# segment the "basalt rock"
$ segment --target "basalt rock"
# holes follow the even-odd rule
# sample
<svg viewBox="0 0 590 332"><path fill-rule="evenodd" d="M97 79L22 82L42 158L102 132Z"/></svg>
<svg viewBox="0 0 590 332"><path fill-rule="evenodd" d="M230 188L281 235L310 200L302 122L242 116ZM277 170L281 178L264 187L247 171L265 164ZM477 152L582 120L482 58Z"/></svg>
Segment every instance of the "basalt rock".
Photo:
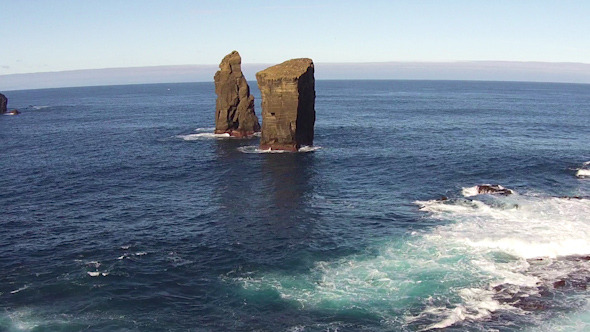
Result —
<svg viewBox="0 0 590 332"><path fill-rule="evenodd" d="M215 91L217 95L215 125L215 133L219 134L228 133L232 136L239 137L246 137L260 131L260 125L254 111L254 97L250 94L250 90L248 84L241 71L241 57L237 51L234 51L224 57L219 66L220 70L216 72L214 77L215 85Z"/></svg>
<svg viewBox="0 0 590 332"><path fill-rule="evenodd" d="M482 184L484 185L479 185L477 186L477 190L478 194L496 194L506 196L513 194L513 191L502 186L497 184Z"/></svg>
<svg viewBox="0 0 590 332"><path fill-rule="evenodd" d="M0 93L0 114L3 114L7 112L7 102L8 100L6 96Z"/></svg>
<svg viewBox="0 0 590 332"><path fill-rule="evenodd" d="M257 73L256 77L262 98L262 129L260 145L261 149L296 151L303 145L313 146L315 117L315 90L314 65L312 59L303 58L299 59L293 59L271 67Z"/></svg>

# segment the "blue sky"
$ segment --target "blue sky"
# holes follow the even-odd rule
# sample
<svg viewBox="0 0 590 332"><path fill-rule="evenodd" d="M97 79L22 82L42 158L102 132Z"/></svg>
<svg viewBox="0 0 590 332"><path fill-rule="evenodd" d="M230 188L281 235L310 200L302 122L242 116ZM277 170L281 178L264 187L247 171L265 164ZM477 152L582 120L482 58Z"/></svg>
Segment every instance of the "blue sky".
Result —
<svg viewBox="0 0 590 332"><path fill-rule="evenodd" d="M590 1L499 0L489 1L466 0L360 1L211 1L61 0L0 0L2 21L0 61L0 75L24 73L99 68L197 64L217 64L224 55L235 49L240 52L245 63L277 63L294 57L310 57L316 62L457 61L485 60L498 61L590 62L590 19Z"/></svg>

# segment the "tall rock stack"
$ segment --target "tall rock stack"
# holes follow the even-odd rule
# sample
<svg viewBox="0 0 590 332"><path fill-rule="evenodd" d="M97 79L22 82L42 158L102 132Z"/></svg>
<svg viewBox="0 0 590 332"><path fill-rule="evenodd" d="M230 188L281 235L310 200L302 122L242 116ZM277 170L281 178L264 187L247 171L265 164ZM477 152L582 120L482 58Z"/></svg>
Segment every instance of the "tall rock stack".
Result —
<svg viewBox="0 0 590 332"><path fill-rule="evenodd" d="M0 93L0 114L5 114L7 111L7 102L8 100L6 96Z"/></svg>
<svg viewBox="0 0 590 332"><path fill-rule="evenodd" d="M219 134L228 133L232 136L239 137L246 137L260 131L260 125L254 111L254 97L250 94L250 90L248 84L241 71L241 57L237 51L234 51L224 57L219 66L220 70L216 72L214 77L215 85L215 91L217 95L215 125L215 133Z"/></svg>
<svg viewBox="0 0 590 332"><path fill-rule="evenodd" d="M314 67L313 60L306 58L293 59L271 67L257 73L256 76L262 98L262 131L260 143L260 149L296 151L303 145L313 146L315 117L315 90Z"/></svg>

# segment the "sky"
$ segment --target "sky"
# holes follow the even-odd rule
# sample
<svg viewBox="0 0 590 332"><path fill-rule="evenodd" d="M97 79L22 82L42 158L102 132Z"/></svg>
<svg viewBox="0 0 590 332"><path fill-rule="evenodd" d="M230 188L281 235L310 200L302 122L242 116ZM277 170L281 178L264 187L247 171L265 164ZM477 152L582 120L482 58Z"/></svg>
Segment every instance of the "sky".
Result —
<svg viewBox="0 0 590 332"><path fill-rule="evenodd" d="M241 53L243 63L278 63L295 57L310 57L317 63L385 62L521 61L590 63L590 19L590 1L510 0L480 1L476 0L338 1L276 1L122 0L0 0L0 75L88 69L178 65L217 65L224 55L235 49Z"/></svg>

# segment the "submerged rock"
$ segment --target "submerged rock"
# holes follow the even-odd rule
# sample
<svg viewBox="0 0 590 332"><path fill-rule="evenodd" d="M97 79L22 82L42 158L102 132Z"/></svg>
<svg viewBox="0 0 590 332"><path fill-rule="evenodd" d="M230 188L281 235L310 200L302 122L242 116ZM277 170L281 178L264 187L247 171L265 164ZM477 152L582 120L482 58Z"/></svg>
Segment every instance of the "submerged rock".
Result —
<svg viewBox="0 0 590 332"><path fill-rule="evenodd" d="M220 70L216 72L214 77L215 85L215 91L217 95L215 122L215 134L221 134L226 133L236 137L246 137L260 131L260 125L254 111L254 97L250 94L250 90L248 84L241 71L241 57L237 51L234 51L224 57L219 66Z"/></svg>
<svg viewBox="0 0 590 332"><path fill-rule="evenodd" d="M7 102L8 100L6 96L0 93L0 114L3 114L7 112Z"/></svg>
<svg viewBox="0 0 590 332"><path fill-rule="evenodd" d="M262 129L260 145L261 149L296 151L303 145L313 146L315 117L315 90L314 67L313 60L306 58L293 59L271 67L257 73L256 77L262 98Z"/></svg>

